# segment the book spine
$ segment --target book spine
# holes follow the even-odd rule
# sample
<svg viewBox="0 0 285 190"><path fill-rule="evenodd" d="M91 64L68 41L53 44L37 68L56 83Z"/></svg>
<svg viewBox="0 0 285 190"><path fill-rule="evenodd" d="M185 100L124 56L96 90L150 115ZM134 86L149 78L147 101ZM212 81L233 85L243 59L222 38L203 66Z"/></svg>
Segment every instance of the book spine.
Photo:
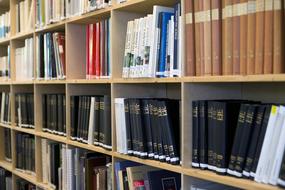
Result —
<svg viewBox="0 0 285 190"><path fill-rule="evenodd" d="M212 43L212 38L211 32L212 34L211 16L211 1L209 0L204 0L203 5L204 19L203 23L204 37L204 75L212 75L212 49L210 44Z"/></svg>
<svg viewBox="0 0 285 190"><path fill-rule="evenodd" d="M193 0L187 0L189 1L185 1L185 11L186 27L185 25L186 30L185 35L186 33L186 76L195 76L195 38L194 40L195 33L194 24L195 26L194 19L194 5Z"/></svg>
<svg viewBox="0 0 285 190"><path fill-rule="evenodd" d="M273 72L273 21L273 0L266 0L265 3L265 10L264 17L265 21L264 28L264 59L264 74L272 74Z"/></svg>
<svg viewBox="0 0 285 190"><path fill-rule="evenodd" d="M208 154L207 149L208 151L208 133L207 135L208 127L208 119L207 121L208 115L208 106L207 101L199 101L199 123L200 127L199 132L199 162L200 168L205 169L207 166L207 162Z"/></svg>
<svg viewBox="0 0 285 190"><path fill-rule="evenodd" d="M240 41L242 40L240 37L240 13L239 15L240 9L240 0L233 0L232 11L232 34L233 40L232 38L233 46L233 54L232 52L233 60L233 74L235 75L239 75L240 73Z"/></svg>
<svg viewBox="0 0 285 190"><path fill-rule="evenodd" d="M256 39L255 44L255 56L256 54L255 61L255 74L263 74L264 72L264 43L265 35L264 37L265 20L265 16L264 18L265 12L265 0L256 0L256 26L255 35Z"/></svg>
<svg viewBox="0 0 285 190"><path fill-rule="evenodd" d="M200 30L201 20L200 3L202 2L198 1L194 1L194 14L195 32L195 54L196 72L196 76L201 76L201 53L200 48L201 44L200 41L201 35L200 37L201 32Z"/></svg>
<svg viewBox="0 0 285 190"><path fill-rule="evenodd" d="M200 130L199 121L199 101L193 101L192 104L192 139L192 166L195 167L199 167L199 128Z"/></svg>
<svg viewBox="0 0 285 190"><path fill-rule="evenodd" d="M240 64L240 75L246 75L247 73L247 37L247 33L248 11L248 0L240 0L240 4L238 6L238 10L240 18L240 29L238 29L240 34L240 55L239 57L240 61L239 66Z"/></svg>
<svg viewBox="0 0 285 190"><path fill-rule="evenodd" d="M219 0L212 0L211 3L211 16L212 34L211 38L212 54L212 74L215 75L221 75L222 73L222 14L221 1Z"/></svg>

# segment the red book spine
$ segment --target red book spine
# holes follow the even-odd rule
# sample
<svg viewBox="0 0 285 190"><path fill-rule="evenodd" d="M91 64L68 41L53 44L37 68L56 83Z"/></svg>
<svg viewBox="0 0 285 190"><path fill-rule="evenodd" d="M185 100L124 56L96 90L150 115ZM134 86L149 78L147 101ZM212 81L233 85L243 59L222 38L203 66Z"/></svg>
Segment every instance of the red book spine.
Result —
<svg viewBox="0 0 285 190"><path fill-rule="evenodd" d="M96 22L96 54L95 58L96 56L95 61L95 76L98 77L100 76L100 69L101 71L100 66L100 41L101 43L100 36L100 29L101 25L99 21L97 24Z"/></svg>
<svg viewBox="0 0 285 190"><path fill-rule="evenodd" d="M97 24L95 24L97 23L93 24L93 44L92 42L93 46L92 51L89 52L92 54L92 60L93 58L92 65L92 73L90 73L91 77L95 75L96 63L95 65L96 59L96 53L97 49L96 44L98 39L97 38L96 32L97 30Z"/></svg>
<svg viewBox="0 0 285 190"><path fill-rule="evenodd" d="M94 47L95 49L94 43L96 39L95 38L95 33L94 35L95 29L96 29L94 24L90 24L90 33L89 31L90 38L89 45L90 43L89 56L90 60L89 65L89 74L90 76L94 75L94 55L93 51L94 53Z"/></svg>

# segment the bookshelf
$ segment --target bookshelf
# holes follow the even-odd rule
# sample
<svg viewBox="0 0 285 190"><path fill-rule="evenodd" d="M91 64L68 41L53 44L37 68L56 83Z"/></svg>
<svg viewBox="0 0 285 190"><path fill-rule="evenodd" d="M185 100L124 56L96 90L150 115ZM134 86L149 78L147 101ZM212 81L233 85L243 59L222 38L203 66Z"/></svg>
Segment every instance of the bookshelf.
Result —
<svg viewBox="0 0 285 190"><path fill-rule="evenodd" d="M182 178L182 189L187 189L191 183L191 177L207 180L235 187L249 189L281 189L278 187L261 184L248 180L218 175L212 172L191 168L191 144L192 140L191 117L191 101L199 99L230 98L245 98L270 102L281 102L285 94L285 74L256 75L214 76L167 78L125 79L121 78L124 52L125 36L128 21L151 13L154 5L172 6L177 2L173 0L128 0L120 5L113 0L111 7L95 11L79 16L74 17L46 26L42 28L20 33L16 33L15 19L11 19L11 34L9 38L0 39L0 56L2 53L2 49L10 45L11 51L11 79L0 81L0 91L11 92L11 125L0 124L0 137L3 137L3 128L10 129L12 134L12 162L4 161L2 147L0 151L0 166L12 173L13 185L15 190L16 178L23 178L41 188L50 189L42 180L41 138L45 138L71 146L77 147L111 156L113 164L116 160L129 160L147 165L180 173ZM143 96L177 98L181 98L181 153L182 165L176 166L152 160L146 160L116 153L116 142L114 98L121 97L135 98ZM38 80L16 81L15 48L21 46L24 40L31 37L35 39L38 34L52 31L61 31L66 33L66 80ZM112 150L108 150L95 146L70 140L70 95L97 94L111 95L112 101ZM86 56L85 31L85 25L107 18L111 18L111 59L112 77L107 79L85 79L86 74L85 65ZM66 125L67 137L42 132L42 111L41 96L45 93L64 93L66 97ZM18 131L35 136L36 167L34 176L15 169L16 164L15 135ZM15 93L27 92L34 93L35 129L28 129L16 127L15 122ZM1 0L0 5L0 11L10 9L11 13L11 18L15 17L15 8L16 0ZM113 176L113 186L115 190L115 180ZM182 3L182 13L183 11L183 0ZM36 54L33 59L36 60Z"/></svg>

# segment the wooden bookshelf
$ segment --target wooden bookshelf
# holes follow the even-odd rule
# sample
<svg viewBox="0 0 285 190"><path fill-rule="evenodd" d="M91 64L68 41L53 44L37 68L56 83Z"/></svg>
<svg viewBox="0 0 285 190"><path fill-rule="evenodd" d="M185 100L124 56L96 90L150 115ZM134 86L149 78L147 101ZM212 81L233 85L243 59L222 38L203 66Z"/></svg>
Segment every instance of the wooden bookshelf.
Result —
<svg viewBox="0 0 285 190"><path fill-rule="evenodd" d="M188 189L191 183L191 177L207 180L244 189L268 189L273 190L281 188L268 185L260 184L250 180L218 175L213 172L191 168L192 136L191 101L201 99L230 98L243 98L257 100L262 100L266 102L282 102L285 96L285 74L234 76L216 76L167 78L155 78L125 79L121 78L125 39L125 35L128 21L151 13L154 5L172 6L178 1L174 0L130 0L121 4L116 4L116 0L113 0L113 5L109 8L98 10L79 16L70 18L32 31L15 34L15 20L11 19L11 37L0 40L0 47L11 46L11 80L0 81L0 91L11 92L11 115L12 125L0 124L0 128L6 128L11 129L12 137L12 163L0 159L0 167L12 172L14 182L16 178L23 178L32 183L45 189L50 189L47 184L42 184L42 164L40 143L42 138L100 153L112 156L113 160L129 160L151 166L180 173L182 178L182 189ZM70 140L70 95L85 95L89 94L106 94L111 96L113 103L115 98L122 97L132 98L145 96L150 97L165 97L181 99L181 156L182 164L177 166L152 160L147 160L117 153L116 148L115 113L112 103L112 150L108 150L95 146ZM35 38L40 33L48 32L51 31L64 31L66 36L66 80L39 80L15 81L15 48L27 38ZM85 79L85 25L105 18L111 18L111 59L112 77L108 79L95 79L89 80ZM60 136L42 131L42 116L41 95L45 93L60 93L66 94L66 118L67 136ZM20 171L15 169L15 132L22 132L34 135L36 142L36 167L35 176ZM35 129L20 128L15 126L15 95L19 92L29 92L34 93ZM5 0L0 2L0 6L6 6L10 7L11 12L15 12L16 0ZM0 150L0 158L5 154ZM15 13L11 13L11 17L15 17ZM115 188L115 179L112 180Z"/></svg>

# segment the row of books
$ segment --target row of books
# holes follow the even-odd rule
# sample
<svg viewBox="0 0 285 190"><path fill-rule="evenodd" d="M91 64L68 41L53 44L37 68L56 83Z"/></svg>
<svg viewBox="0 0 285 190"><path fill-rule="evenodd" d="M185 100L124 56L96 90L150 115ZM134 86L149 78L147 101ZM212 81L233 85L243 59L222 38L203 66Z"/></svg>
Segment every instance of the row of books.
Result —
<svg viewBox="0 0 285 190"><path fill-rule="evenodd" d="M32 93L19 93L15 94L15 111L16 109L15 120L16 124L18 127L31 128L35 128L34 113L34 97Z"/></svg>
<svg viewBox="0 0 285 190"><path fill-rule="evenodd" d="M42 123L43 131L59 135L66 136L66 99L64 94L43 94L42 97Z"/></svg>
<svg viewBox="0 0 285 190"><path fill-rule="evenodd" d="M120 153L133 155L142 158L146 158L153 159L174 164L180 164L179 132L180 130L179 123L179 118L180 108L178 100L158 99L137 99L115 98L115 108L117 151Z"/></svg>
<svg viewBox="0 0 285 190"><path fill-rule="evenodd" d="M75 16L81 15L88 12L100 9L105 8L111 5L111 0L57 0L47 0L43 1L41 0L37 0L36 3L36 13L37 11L36 24L37 28L40 28L53 23Z"/></svg>
<svg viewBox="0 0 285 190"><path fill-rule="evenodd" d="M4 145L2 146L6 146L4 148L4 159L9 162L12 162L12 156L11 141L11 130L7 128L2 129L4 130Z"/></svg>
<svg viewBox="0 0 285 190"><path fill-rule="evenodd" d="M102 96L70 96L71 122L71 139L74 140L85 143L98 145L104 148L108 149L112 149L111 138L111 101L110 96L106 95Z"/></svg>
<svg viewBox="0 0 285 190"><path fill-rule="evenodd" d="M32 135L24 133L16 133L16 169L25 172L32 174L35 172L35 137Z"/></svg>
<svg viewBox="0 0 285 190"><path fill-rule="evenodd" d="M86 77L87 79L94 78L105 78L110 76L111 75L110 54L110 19L108 19L92 24L88 24L86 27L86 70L87 74Z"/></svg>
<svg viewBox="0 0 285 190"><path fill-rule="evenodd" d="M284 169L280 166L285 163L285 156L282 162L285 146L285 129L284 127L285 107L276 105L266 104L260 104L260 102L237 100L223 100L216 101L193 101L192 105L193 115L193 139L192 166L215 171L218 173L229 174L237 177L252 178L258 182L275 185L279 184L284 185L285 178L281 175Z"/></svg>
<svg viewBox="0 0 285 190"><path fill-rule="evenodd" d="M243 75L281 73L285 72L283 51L285 47L284 40L284 34L282 30L284 27L284 1L280 0L269 1L257 0L225 1L216 0L208 1L203 1L185 0L186 24L186 75L196 76L211 75Z"/></svg>
<svg viewBox="0 0 285 190"><path fill-rule="evenodd" d="M43 182L50 185L54 189L67 189L72 190L83 189L106 190L112 189L112 176L111 157L106 156L98 153L89 152L85 150L77 148L67 148L66 145L44 139L42 139L42 160Z"/></svg>
<svg viewBox="0 0 285 190"><path fill-rule="evenodd" d="M19 190L38 190L41 188L38 188L33 184L21 178L17 178L16 181L16 189ZM6 189L9 190L11 189Z"/></svg>
<svg viewBox="0 0 285 190"><path fill-rule="evenodd" d="M2 168L0 168L0 189L3 190L11 190L12 188L12 176L11 172L8 171Z"/></svg>
<svg viewBox="0 0 285 190"><path fill-rule="evenodd" d="M158 190L171 189L176 190L181 189L181 174L168 171L155 168L149 166L143 165L129 161L119 161L115 163L115 174L116 186L118 190L126 190L141 189Z"/></svg>
<svg viewBox="0 0 285 190"><path fill-rule="evenodd" d="M0 104L1 108L0 113L0 121L2 124L9 125L11 124L11 108L10 93L6 92L2 92L0 95L1 102Z"/></svg>
<svg viewBox="0 0 285 190"><path fill-rule="evenodd" d="M7 54L3 56L0 57L0 77L3 81L4 80L10 79L10 45L8 45L7 48Z"/></svg>
<svg viewBox="0 0 285 190"><path fill-rule="evenodd" d="M65 49L65 34L60 32L47 32L49 33L40 34L36 37L37 51L36 49L37 59L37 78L40 79L65 79L66 72Z"/></svg>
<svg viewBox="0 0 285 190"><path fill-rule="evenodd" d="M177 4L174 8L158 6L153 6L153 14L150 14L145 17L133 20L128 22L126 35L125 48L122 76L124 78L155 77L170 77L181 76L182 56L181 58L182 48L181 36L182 38L181 4Z"/></svg>
<svg viewBox="0 0 285 190"><path fill-rule="evenodd" d="M9 37L10 35L11 30L10 23L10 11L8 11L0 15L0 39Z"/></svg>
<svg viewBox="0 0 285 190"><path fill-rule="evenodd" d="M33 30L34 20L34 0L25 0L23 1L19 1L16 5L16 16L15 14L16 20L16 32L18 33L23 32L27 32Z"/></svg>
<svg viewBox="0 0 285 190"><path fill-rule="evenodd" d="M26 40L25 38L24 44L23 46L15 49L15 57L16 75L16 80L29 80L33 79L34 75L34 42L33 38L27 38Z"/></svg>

